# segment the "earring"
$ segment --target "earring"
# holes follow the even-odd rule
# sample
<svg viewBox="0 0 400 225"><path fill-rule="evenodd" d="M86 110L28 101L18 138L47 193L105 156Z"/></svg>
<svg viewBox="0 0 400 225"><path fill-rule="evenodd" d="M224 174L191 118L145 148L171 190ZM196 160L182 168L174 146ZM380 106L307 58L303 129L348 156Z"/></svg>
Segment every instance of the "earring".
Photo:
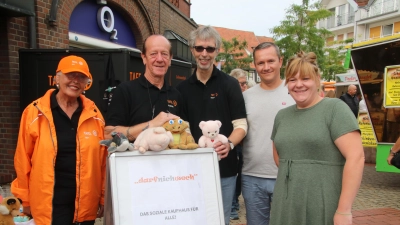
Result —
<svg viewBox="0 0 400 225"><path fill-rule="evenodd" d="M56 84L57 89L59 89L59 84Z"/></svg>
<svg viewBox="0 0 400 225"><path fill-rule="evenodd" d="M85 91L83 91L82 94L85 94Z"/></svg>

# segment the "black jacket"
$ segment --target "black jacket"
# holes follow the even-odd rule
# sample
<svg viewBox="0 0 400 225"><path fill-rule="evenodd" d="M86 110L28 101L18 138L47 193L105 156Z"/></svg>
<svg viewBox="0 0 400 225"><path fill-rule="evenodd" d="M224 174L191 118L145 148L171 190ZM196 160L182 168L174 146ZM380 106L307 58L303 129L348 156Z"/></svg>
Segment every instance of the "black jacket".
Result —
<svg viewBox="0 0 400 225"><path fill-rule="evenodd" d="M341 101L342 100L349 106L356 118L358 117L359 104L359 100L358 99L354 94L353 98L350 94L346 93L341 96L340 97Z"/></svg>

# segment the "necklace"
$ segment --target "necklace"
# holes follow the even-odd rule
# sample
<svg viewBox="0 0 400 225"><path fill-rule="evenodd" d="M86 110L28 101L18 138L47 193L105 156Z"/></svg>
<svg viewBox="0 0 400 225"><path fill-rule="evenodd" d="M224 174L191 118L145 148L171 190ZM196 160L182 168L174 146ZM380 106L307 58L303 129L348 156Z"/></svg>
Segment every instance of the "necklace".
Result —
<svg viewBox="0 0 400 225"><path fill-rule="evenodd" d="M151 119L155 118L154 117L155 111L155 105L152 104L152 101L149 89L150 87L149 88L149 83L154 86L155 85L151 84L146 78L146 84L149 100L150 104L150 108L152 112L152 116ZM166 101L167 105L166 113L169 113L168 106L169 108L168 100L169 98L168 94L168 90L166 90L167 97Z"/></svg>

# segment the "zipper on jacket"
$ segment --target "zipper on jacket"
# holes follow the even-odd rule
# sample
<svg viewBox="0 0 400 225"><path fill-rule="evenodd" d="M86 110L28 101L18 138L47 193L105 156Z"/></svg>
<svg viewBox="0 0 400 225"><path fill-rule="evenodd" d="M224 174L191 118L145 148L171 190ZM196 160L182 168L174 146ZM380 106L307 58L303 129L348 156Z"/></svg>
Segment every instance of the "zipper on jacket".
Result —
<svg viewBox="0 0 400 225"><path fill-rule="evenodd" d="M50 133L50 138L52 142L53 147L55 151L55 155L53 159L53 171L55 174L55 164L57 153L52 134L51 126L50 125L50 121L42 110L38 107L36 101L33 106L45 117L48 122L49 129ZM49 224L52 224L53 209L54 193L54 189L56 180L54 175L53 189L52 202L50 221L51 223Z"/></svg>
<svg viewBox="0 0 400 225"><path fill-rule="evenodd" d="M76 136L77 142L77 151L79 154L79 163L78 168L79 168L77 172L78 176L78 181L76 185L76 198L78 202L77 206L75 210L75 218L78 219L78 214L80 206L80 181L81 175L80 177L81 171L81 167L82 161L81 154L80 150L81 150L80 146L79 133L79 128L80 124L78 124L77 132ZM75 221L76 224L80 224L80 223ZM84 122L83 120L82 124Z"/></svg>

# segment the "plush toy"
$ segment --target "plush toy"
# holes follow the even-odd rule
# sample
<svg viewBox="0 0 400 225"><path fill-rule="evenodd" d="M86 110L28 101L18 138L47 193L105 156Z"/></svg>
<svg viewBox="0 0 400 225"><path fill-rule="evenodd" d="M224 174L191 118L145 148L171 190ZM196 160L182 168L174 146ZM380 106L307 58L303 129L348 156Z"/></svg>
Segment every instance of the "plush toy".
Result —
<svg viewBox="0 0 400 225"><path fill-rule="evenodd" d="M173 137L173 141L169 144L169 148L174 149L181 149L183 150L194 149L198 148L198 145L196 144L192 135L185 131L188 126L188 124L184 121L182 119L178 118L179 119L170 120L166 122L165 122L163 126L166 130L171 132Z"/></svg>
<svg viewBox="0 0 400 225"><path fill-rule="evenodd" d="M219 141L223 143L223 144L228 143L228 139L225 135L219 134L219 129L222 125L220 121L216 120L214 121L210 120L208 121L201 121L199 125L200 129L201 129L203 134L198 141L199 147L206 148L204 147L211 148L212 148L214 144L215 143Z"/></svg>
<svg viewBox="0 0 400 225"><path fill-rule="evenodd" d="M134 148L138 150L142 153L146 152L147 150L158 151L165 150L168 146L168 145L173 139L171 132L167 131L162 127L152 127L154 128L149 128L141 132L138 136L133 144Z"/></svg>
<svg viewBox="0 0 400 225"><path fill-rule="evenodd" d="M119 132L113 132L111 133L112 139L110 140L104 140L100 141L100 144L108 147L108 152L111 153L118 151L119 152L129 150L133 151L134 149L133 145L130 143L129 142L128 138L123 134Z"/></svg>
<svg viewBox="0 0 400 225"><path fill-rule="evenodd" d="M6 197L8 198L4 198L0 205L0 224L3 225L15 225L13 217L15 217L19 215L20 213L20 207L22 203L22 200L18 198L12 197Z"/></svg>

